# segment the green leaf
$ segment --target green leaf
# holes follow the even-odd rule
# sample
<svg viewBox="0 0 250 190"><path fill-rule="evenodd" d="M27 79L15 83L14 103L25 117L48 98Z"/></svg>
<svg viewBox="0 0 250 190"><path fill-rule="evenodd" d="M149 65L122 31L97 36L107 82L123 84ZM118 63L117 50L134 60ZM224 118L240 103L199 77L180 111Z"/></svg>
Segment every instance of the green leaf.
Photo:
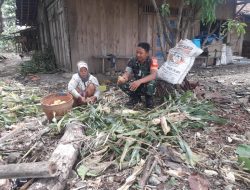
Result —
<svg viewBox="0 0 250 190"><path fill-rule="evenodd" d="M61 131L62 123L65 119L65 115L64 115L57 124L57 129L60 134Z"/></svg>
<svg viewBox="0 0 250 190"><path fill-rule="evenodd" d="M132 155L131 153L131 158L129 162L129 166L130 166L136 161L137 164L140 160L140 156L139 152L141 147L141 144L137 144L133 150Z"/></svg>
<svg viewBox="0 0 250 190"><path fill-rule="evenodd" d="M86 175L89 170L89 168L84 165L81 165L77 170L78 175L80 176L83 181Z"/></svg>
<svg viewBox="0 0 250 190"><path fill-rule="evenodd" d="M238 162L243 165L243 169L248 170L250 171L250 158L242 157L238 157Z"/></svg>
<svg viewBox="0 0 250 190"><path fill-rule="evenodd" d="M186 158L188 162L191 166L194 166L195 164L195 159L193 158L193 154L189 146L184 140L179 137L178 136L178 141L180 145L180 146L184 152L186 156Z"/></svg>
<svg viewBox="0 0 250 190"><path fill-rule="evenodd" d="M124 147L120 160L120 166L121 166L129 150L129 148L134 142L134 140L126 140L126 142L124 146Z"/></svg>
<svg viewBox="0 0 250 190"><path fill-rule="evenodd" d="M242 144L238 146L236 150L236 153L241 157L245 157L250 158L250 145L248 145Z"/></svg>
<svg viewBox="0 0 250 190"><path fill-rule="evenodd" d="M146 131L143 129L137 129L126 133L124 133L116 136L119 138L123 136L137 136L142 133Z"/></svg>
<svg viewBox="0 0 250 190"><path fill-rule="evenodd" d="M243 165L243 168L247 170L250 170L250 145L246 145L242 144L243 145L239 145L236 150L236 152L238 155L238 162Z"/></svg>

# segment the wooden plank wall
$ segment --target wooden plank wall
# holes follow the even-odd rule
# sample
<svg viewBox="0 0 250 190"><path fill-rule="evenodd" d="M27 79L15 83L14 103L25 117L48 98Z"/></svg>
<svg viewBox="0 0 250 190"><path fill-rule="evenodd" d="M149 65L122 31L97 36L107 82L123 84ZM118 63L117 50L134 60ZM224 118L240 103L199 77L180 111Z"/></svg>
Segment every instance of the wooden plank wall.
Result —
<svg viewBox="0 0 250 190"><path fill-rule="evenodd" d="M151 44L152 49L151 54L155 56L156 52L161 50L160 49L157 45L157 19L155 13L151 12L146 12L143 9L144 6L152 6L150 0L140 0L139 3L139 38L138 36L139 41L145 41ZM188 38L190 39L200 33L200 21L199 19L195 19L195 23L189 32ZM178 9L178 3L180 3L180 0L169 0L168 3L170 4L170 8ZM169 18L173 21L177 20L177 16L173 15ZM158 0L157 3L159 3L163 0ZM169 48L168 45L167 48Z"/></svg>
<svg viewBox="0 0 250 190"><path fill-rule="evenodd" d="M250 22L246 22L245 20L245 22L247 25L246 30L246 34L244 36L244 40L249 41L250 41Z"/></svg>
<svg viewBox="0 0 250 190"><path fill-rule="evenodd" d="M60 67L61 68L67 70L71 70L71 66L69 46L68 32L68 28L67 23L65 17L64 0L55 0L47 9L49 23L49 27L50 31L51 41L54 51L57 63Z"/></svg>
<svg viewBox="0 0 250 190"><path fill-rule="evenodd" d="M130 56L134 55L135 49L138 42L138 0L72 0L67 0L66 3L69 26L70 46L73 71L76 71L76 63L82 59L88 62L89 66L90 72L95 73L101 72L101 60L94 59L93 56L105 55L110 53L121 56Z"/></svg>
<svg viewBox="0 0 250 190"><path fill-rule="evenodd" d="M238 36L236 32L230 32L227 37L227 43L231 45L232 51L234 55L240 55L240 56L242 55L242 51L243 43L244 35Z"/></svg>
<svg viewBox="0 0 250 190"><path fill-rule="evenodd" d="M226 20L230 18L234 18L236 9L236 0L228 0L223 3L218 5L216 9L216 15L217 19L222 20Z"/></svg>

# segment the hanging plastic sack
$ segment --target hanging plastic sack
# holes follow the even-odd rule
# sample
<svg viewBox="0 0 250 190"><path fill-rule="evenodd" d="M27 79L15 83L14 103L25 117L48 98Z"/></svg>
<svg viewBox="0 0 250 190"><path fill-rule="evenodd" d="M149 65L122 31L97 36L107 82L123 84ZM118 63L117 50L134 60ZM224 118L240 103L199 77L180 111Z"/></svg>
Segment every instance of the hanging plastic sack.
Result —
<svg viewBox="0 0 250 190"><path fill-rule="evenodd" d="M203 51L203 50L199 48L190 40L185 39L187 40L181 40L174 48L170 49L168 57L166 62L162 65L158 71L157 76L160 79L168 82L172 84L181 84L189 71L192 67L195 59L195 57L199 56Z"/></svg>

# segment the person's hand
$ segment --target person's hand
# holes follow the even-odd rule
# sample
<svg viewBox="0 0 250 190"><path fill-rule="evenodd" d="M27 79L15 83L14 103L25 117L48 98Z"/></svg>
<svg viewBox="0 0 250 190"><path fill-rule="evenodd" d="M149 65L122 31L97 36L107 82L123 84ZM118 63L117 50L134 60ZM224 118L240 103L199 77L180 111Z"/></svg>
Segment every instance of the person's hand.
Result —
<svg viewBox="0 0 250 190"><path fill-rule="evenodd" d="M126 80L123 76L119 76L117 81L117 85L120 85L125 83L126 81Z"/></svg>
<svg viewBox="0 0 250 190"><path fill-rule="evenodd" d="M77 99L77 104L78 106L86 104L86 98L82 96L79 96Z"/></svg>
<svg viewBox="0 0 250 190"><path fill-rule="evenodd" d="M140 80L137 80L135 81L129 84L131 85L129 86L131 91L134 91L142 84Z"/></svg>
<svg viewBox="0 0 250 190"><path fill-rule="evenodd" d="M78 98L80 103L83 104L87 103L86 102L86 98L82 96L81 96Z"/></svg>
<svg viewBox="0 0 250 190"><path fill-rule="evenodd" d="M91 96L93 97L87 97L86 102L86 103L91 104L95 103L97 99L95 96Z"/></svg>

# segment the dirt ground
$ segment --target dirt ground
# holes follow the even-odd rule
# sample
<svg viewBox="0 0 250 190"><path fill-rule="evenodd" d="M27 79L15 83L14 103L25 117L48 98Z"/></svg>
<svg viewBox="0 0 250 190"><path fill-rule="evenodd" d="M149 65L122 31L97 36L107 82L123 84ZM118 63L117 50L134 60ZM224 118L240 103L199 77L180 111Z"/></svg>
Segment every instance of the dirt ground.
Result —
<svg viewBox="0 0 250 190"><path fill-rule="evenodd" d="M194 68L188 75L188 79L190 80L199 82L199 88L196 89L196 93L202 98L211 99L215 104L218 109L217 114L227 119L228 123L222 126L216 125L212 125L204 129L187 129L182 135L188 143L192 150L205 160L200 163L195 171L199 173L204 173L204 168L211 170L221 171L221 173L228 173L239 169L237 165L237 157L235 157L235 149L240 144L250 144L250 62L249 64L239 65L231 65L201 68ZM48 93L62 91L66 90L67 84L73 73L38 74L36 74L36 80L32 80L32 76L23 77L18 72L18 70L20 63L28 58L21 59L18 55L12 54L6 54L7 60L0 62L0 80L16 80L28 86L34 87L38 87ZM210 189L215 190L219 189L232 190L250 189L250 184L245 182L243 178L239 181L240 177L235 180L222 178L221 176L211 175L206 174L211 185ZM190 189L183 184L168 189ZM98 79L101 81L105 81L109 79L107 76L97 75ZM250 179L250 173L244 177Z"/></svg>

